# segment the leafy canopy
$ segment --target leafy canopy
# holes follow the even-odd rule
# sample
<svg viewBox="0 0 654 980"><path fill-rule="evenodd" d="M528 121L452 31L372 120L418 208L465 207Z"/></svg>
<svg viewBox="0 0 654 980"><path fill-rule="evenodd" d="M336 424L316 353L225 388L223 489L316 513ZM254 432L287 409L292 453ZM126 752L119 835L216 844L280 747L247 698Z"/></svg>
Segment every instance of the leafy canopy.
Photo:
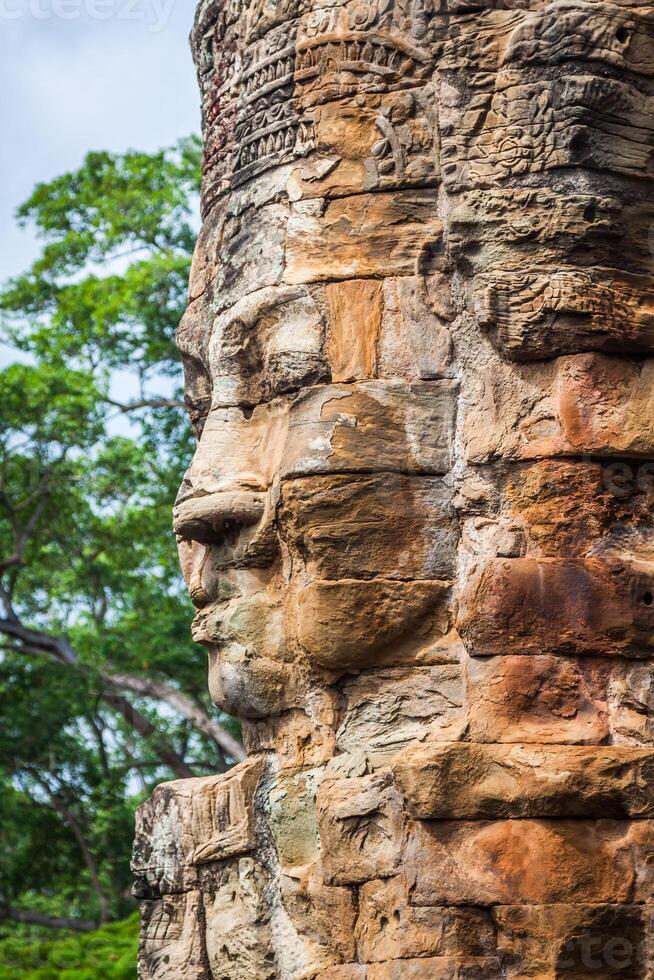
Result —
<svg viewBox="0 0 654 980"><path fill-rule="evenodd" d="M78 170L39 185L18 211L19 221L34 228L43 246L34 264L0 290L0 340L14 349L17 358L0 372L0 847L0 935L39 935L38 916L107 921L131 911L129 860L135 807L162 778L219 771L233 762L222 736L239 734L232 720L218 716L207 700L204 653L189 640L190 607L181 578L169 519L173 500L194 445L184 411L174 333L184 308L194 236L200 165L200 140L191 137L157 153L90 153ZM125 947L130 969L92 973L94 978L134 976L131 938ZM11 976L53 977L47 957L37 970ZM25 910L35 912L32 926L15 922Z"/></svg>

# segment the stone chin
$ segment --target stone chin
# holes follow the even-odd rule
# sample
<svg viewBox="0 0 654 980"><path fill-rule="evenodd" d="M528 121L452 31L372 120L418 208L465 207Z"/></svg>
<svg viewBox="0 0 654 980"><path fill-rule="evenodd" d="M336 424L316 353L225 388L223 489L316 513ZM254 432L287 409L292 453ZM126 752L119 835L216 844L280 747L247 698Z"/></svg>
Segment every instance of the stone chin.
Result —
<svg viewBox="0 0 654 980"><path fill-rule="evenodd" d="M258 719L274 716L296 705L300 699L300 684L297 667L257 655L235 643L220 649L209 648L209 689L213 702L223 711L243 719Z"/></svg>

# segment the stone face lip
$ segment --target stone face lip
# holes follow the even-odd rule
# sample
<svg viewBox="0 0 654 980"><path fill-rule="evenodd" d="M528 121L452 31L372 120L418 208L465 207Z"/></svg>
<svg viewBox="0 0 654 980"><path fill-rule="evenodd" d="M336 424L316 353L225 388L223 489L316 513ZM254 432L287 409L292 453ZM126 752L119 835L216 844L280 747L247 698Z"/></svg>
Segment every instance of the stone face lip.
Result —
<svg viewBox="0 0 654 980"><path fill-rule="evenodd" d="M413 817L420 820L554 817L607 818L650 818L654 816L654 750L619 746L497 745L449 743L411 748L395 758L391 766L398 787Z"/></svg>

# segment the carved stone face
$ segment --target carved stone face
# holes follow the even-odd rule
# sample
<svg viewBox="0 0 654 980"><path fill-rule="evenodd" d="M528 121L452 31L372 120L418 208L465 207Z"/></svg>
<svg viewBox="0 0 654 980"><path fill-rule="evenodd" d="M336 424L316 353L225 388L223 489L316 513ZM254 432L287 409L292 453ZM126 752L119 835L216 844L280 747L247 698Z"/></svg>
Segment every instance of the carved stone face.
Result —
<svg viewBox="0 0 654 980"><path fill-rule="evenodd" d="M420 3L381 1L334 6L299 2L201 9L195 33L206 103L212 107L203 202L207 212L191 283L191 305L180 331L179 345L186 364L190 408L198 424L199 444L176 503L175 520L185 576L198 611L193 636L209 648L211 694L222 707L248 718L274 714L303 701L315 686L384 659L392 647L394 662L404 662L448 633L447 591L454 571L456 540L448 475L454 434L456 385L448 376L447 304L434 288L441 226L436 213L438 168L428 20Z"/></svg>
<svg viewBox="0 0 654 980"><path fill-rule="evenodd" d="M643 301L643 276L651 264L645 231L652 216L642 203L632 208L621 186L647 166L639 148L616 126L600 141L598 98L606 91L637 116L639 95L602 76L602 60L617 67L647 54L634 20L620 13L582 17L572 4L549 4L530 13L522 4L444 0L441 4L391 0L323 4L317 0L240 3L202 5L194 34L205 112L204 222L191 280L191 303L178 337L200 443L177 500L175 524L190 592L198 608L193 635L210 650L212 694L219 705L244 717L267 716L303 702L310 691L370 665L428 662L451 629L453 586L480 555L519 557L525 541L510 518L467 527L461 484L485 482L488 460L518 461L610 448L614 435L586 409L580 424L576 403L592 403L587 390L614 386L598 351L652 349L651 304ZM573 55L585 70L550 84L548 70ZM472 557L457 552L460 529ZM623 448L632 446L625 415ZM458 348L451 357L450 322Z"/></svg>
<svg viewBox="0 0 654 980"><path fill-rule="evenodd" d="M384 660L384 648L405 646L408 658L431 636L448 632L444 600L453 571L456 544L450 493L444 477L449 470L453 432L455 385L451 380L434 380L446 351L426 351L426 380L421 379L405 340L397 337L398 318L384 318L384 289L374 280L348 280L324 286L274 286L257 289L217 315L192 323L193 335L182 332L182 344L204 346L212 407L203 411L199 445L180 492L174 516L185 575L198 612L193 635L210 649L212 695L219 704L246 715L270 714L295 704L306 692L311 677L334 676ZM385 377L377 362L394 343L401 347L414 377ZM390 280L390 290L414 291L415 305L422 303L414 280ZM437 338L440 324L427 308L420 319Z"/></svg>

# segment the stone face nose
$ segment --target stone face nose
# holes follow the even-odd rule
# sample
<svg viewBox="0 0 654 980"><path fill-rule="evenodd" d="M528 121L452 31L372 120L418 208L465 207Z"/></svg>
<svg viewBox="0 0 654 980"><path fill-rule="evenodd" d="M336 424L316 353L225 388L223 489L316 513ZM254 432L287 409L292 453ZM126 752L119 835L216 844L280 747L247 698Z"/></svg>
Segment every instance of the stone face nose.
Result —
<svg viewBox="0 0 654 980"><path fill-rule="evenodd" d="M228 532L238 526L250 526L259 522L263 516L265 507L265 494L245 491L234 491L192 497L176 504L173 511L173 530L178 537L188 541L194 541L204 544L220 544Z"/></svg>

